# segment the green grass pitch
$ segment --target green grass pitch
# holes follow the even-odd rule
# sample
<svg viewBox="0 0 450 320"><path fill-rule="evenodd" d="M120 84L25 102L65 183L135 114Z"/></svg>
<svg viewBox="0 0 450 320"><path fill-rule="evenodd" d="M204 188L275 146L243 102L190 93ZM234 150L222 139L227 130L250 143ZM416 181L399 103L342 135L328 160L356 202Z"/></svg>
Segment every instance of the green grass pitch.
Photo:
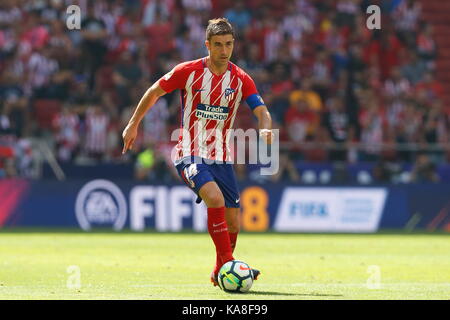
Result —
<svg viewBox="0 0 450 320"><path fill-rule="evenodd" d="M270 233L260 234L240 233L235 256L263 272L248 294L228 294L211 285L209 277L215 258L213 246L208 234L182 233L178 234L142 233L90 233L67 231L54 232L4 231L0 232L0 299L178 299L283 299L450 299L450 236L446 234L281 234Z"/></svg>

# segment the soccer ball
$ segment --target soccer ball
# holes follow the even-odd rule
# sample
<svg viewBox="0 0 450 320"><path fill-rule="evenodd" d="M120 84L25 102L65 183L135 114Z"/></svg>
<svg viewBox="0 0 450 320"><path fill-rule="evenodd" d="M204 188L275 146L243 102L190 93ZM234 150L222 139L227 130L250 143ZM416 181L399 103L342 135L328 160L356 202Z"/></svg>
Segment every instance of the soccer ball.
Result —
<svg viewBox="0 0 450 320"><path fill-rule="evenodd" d="M253 282L253 276L250 267L244 262L236 260L232 260L224 264L221 268L219 272L218 279L219 286L223 291L230 292L237 292L244 293L249 291L252 286Z"/></svg>

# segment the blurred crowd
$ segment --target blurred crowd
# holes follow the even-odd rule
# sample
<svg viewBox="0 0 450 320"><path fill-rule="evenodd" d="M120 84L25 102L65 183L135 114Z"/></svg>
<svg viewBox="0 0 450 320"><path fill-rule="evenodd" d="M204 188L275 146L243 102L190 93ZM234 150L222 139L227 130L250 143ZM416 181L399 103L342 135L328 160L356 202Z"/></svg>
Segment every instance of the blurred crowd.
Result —
<svg viewBox="0 0 450 320"><path fill-rule="evenodd" d="M448 145L450 138L450 111L442 102L442 85L435 79L435 64L437 49L432 26L421 18L421 4L415 0L337 0L329 1L307 0L254 0L240 1L222 0L1 0L0 8L0 176L27 175L27 166L34 155L30 138L39 137L47 140L59 162L73 163L135 162L137 179L168 179L166 165L170 160L171 134L180 124L180 101L178 92L163 96L146 116L141 127L141 134L131 153L122 156L121 133L138 102L147 88L179 62L196 59L208 55L204 45L205 27L210 18L222 16L227 17L236 29L236 43L232 60L252 76L272 115L275 128L280 129L281 148L280 173L272 179L286 178L296 182L300 178L294 166L296 161L331 162L420 162L422 156L441 163L450 160L450 153L441 147ZM381 8L381 29L368 30L366 7L377 3ZM81 28L72 30L67 27L67 7L74 4L81 8ZM253 128L257 123L244 103L234 127ZM245 166L238 169L239 177L245 177Z"/></svg>

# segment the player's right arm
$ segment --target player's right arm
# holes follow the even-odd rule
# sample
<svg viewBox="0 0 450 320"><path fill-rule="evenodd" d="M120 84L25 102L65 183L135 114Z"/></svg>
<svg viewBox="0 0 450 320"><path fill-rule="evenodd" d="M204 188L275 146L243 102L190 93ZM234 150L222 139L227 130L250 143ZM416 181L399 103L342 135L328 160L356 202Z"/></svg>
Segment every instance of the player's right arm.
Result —
<svg viewBox="0 0 450 320"><path fill-rule="evenodd" d="M132 149L135 140L137 136L138 130L139 125L146 113L156 102L159 97L160 97L167 93L160 87L159 82L155 82L145 93L139 102L136 108L134 113L129 121L122 134L124 145L122 152L123 155L128 149Z"/></svg>

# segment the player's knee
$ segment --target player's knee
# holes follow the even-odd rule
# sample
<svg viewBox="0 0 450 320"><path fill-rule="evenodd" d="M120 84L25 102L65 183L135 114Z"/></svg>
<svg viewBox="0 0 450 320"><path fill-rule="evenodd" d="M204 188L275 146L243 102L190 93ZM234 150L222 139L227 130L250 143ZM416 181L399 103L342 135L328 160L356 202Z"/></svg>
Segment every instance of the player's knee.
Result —
<svg viewBox="0 0 450 320"><path fill-rule="evenodd" d="M222 207L225 205L223 195L217 192L213 192L209 194L208 195L207 199L204 199L208 207L215 208Z"/></svg>

